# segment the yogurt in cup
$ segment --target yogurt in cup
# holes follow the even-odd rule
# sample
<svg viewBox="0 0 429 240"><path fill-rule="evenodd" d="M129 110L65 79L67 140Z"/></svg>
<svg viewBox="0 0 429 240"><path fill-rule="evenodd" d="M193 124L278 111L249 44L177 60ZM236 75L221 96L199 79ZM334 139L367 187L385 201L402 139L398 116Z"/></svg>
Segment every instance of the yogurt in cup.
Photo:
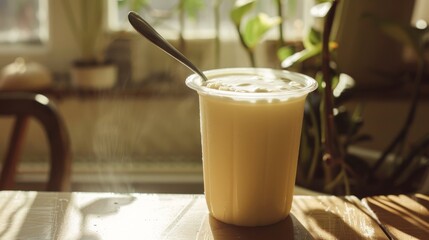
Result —
<svg viewBox="0 0 429 240"><path fill-rule="evenodd" d="M240 226L262 226L276 223L286 218L290 211L292 203L298 157L305 99L309 93L317 88L317 84L315 80L305 75L288 71L263 68L228 68L205 71L208 81L204 81L196 74L189 76L186 80L187 86L196 91L199 95L204 184L205 196L208 208L211 215L218 220L227 223Z"/></svg>

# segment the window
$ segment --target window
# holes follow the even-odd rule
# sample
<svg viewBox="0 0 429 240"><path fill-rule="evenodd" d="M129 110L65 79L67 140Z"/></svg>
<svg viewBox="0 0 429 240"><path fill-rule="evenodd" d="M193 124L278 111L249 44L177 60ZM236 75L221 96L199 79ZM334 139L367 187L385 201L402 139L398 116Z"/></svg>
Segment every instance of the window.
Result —
<svg viewBox="0 0 429 240"><path fill-rule="evenodd" d="M47 0L0 0L0 46L6 47L19 45L38 46L45 44L47 42L49 30L48 25L48 11Z"/></svg>
<svg viewBox="0 0 429 240"><path fill-rule="evenodd" d="M251 64L242 47L235 27L230 17L230 12L236 0L191 0L186 2L194 5L190 8L194 10L194 14L182 11L179 7L183 0L160 1L156 0L109 0L109 12L108 25L110 30L114 31L129 30L134 33L128 21L127 15L130 10L136 11L169 41L180 50L202 69L210 69L222 67L243 67ZM163 76L167 73L178 72L174 59L170 65L170 58L148 45L147 41L132 41L136 38L130 37L132 49L129 57L131 78L133 82L150 82L153 76ZM309 8L314 5L314 0L282 0L284 21L283 26L285 41L300 42L305 31L305 25L310 13ZM259 67L270 67L277 66L278 61L273 53L276 41L264 41L258 47L257 57L259 61L255 64ZM273 17L278 15L276 1L259 1L255 2L253 10L245 18L253 16L260 12ZM273 28L264 38L277 40L279 31ZM176 74L167 79L177 78L177 81L183 80L188 71L180 75ZM145 3L135 8L129 5L136 2ZM219 19L219 32L216 32L216 19ZM219 11L215 7L215 3L219 3ZM122 56L125 51L121 50L113 52L120 52ZM146 56L151 56L149 61ZM216 44L218 39L220 44Z"/></svg>
<svg viewBox="0 0 429 240"><path fill-rule="evenodd" d="M216 9L214 7L215 3L219 3L219 13L221 33L228 33L235 30L230 17L230 11L235 1L227 0L216 0L188 1L194 3L193 12L189 14L185 15L183 24L181 27L179 6L180 0L163 1L153 0L140 1L144 4L136 5L139 9L134 9L129 3L137 2L139 1L122 0L110 0L109 27L114 30L127 29L128 25L127 15L130 10L135 10L140 14L152 25L158 30L164 32L178 32L180 28L183 27L183 31L185 35L192 36L199 34L214 34ZM302 37L304 26L304 21L308 18L309 8L314 2L314 0L283 0L283 11L285 19L286 38L295 39ZM275 2L257 1L254 11L266 13L271 16L276 16L277 12Z"/></svg>

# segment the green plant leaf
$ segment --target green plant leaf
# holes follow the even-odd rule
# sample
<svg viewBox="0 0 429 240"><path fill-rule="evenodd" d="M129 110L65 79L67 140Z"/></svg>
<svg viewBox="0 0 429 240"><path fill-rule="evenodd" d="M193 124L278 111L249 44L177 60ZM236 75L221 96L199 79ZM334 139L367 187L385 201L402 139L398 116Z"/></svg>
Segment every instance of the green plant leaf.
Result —
<svg viewBox="0 0 429 240"><path fill-rule="evenodd" d="M338 85L340 81L339 74L336 74L332 76L332 78L331 82L333 91L335 90ZM335 98L335 95L334 96Z"/></svg>
<svg viewBox="0 0 429 240"><path fill-rule="evenodd" d="M246 45L251 49L255 48L256 46L260 41L266 32L267 32L273 27L279 24L280 24L281 20L279 17L269 17L266 13L261 13L256 16L252 18L247 22L245 27L243 31L243 38Z"/></svg>
<svg viewBox="0 0 429 240"><path fill-rule="evenodd" d="M277 51L277 56L280 61L282 61L294 54L294 48L290 46L286 46L279 48Z"/></svg>
<svg viewBox="0 0 429 240"><path fill-rule="evenodd" d="M288 68L298 63L300 63L311 58L320 54L321 54L322 50L322 44L320 43L311 48L307 48L301 51L294 54L283 60L281 64L282 68ZM330 52L331 51L335 50L338 46L339 45L335 42L330 42L329 45Z"/></svg>
<svg viewBox="0 0 429 240"><path fill-rule="evenodd" d="M315 3L315 5L327 2L330 2L332 0L316 0Z"/></svg>
<svg viewBox="0 0 429 240"><path fill-rule="evenodd" d="M251 10L252 10L255 5L256 1L254 0L237 0L234 5L232 9L231 8L230 16L233 22L236 26L240 26L243 16L249 12Z"/></svg>
<svg viewBox="0 0 429 240"><path fill-rule="evenodd" d="M310 49L305 49L299 52L297 52L283 60L281 64L282 68L287 68L291 67L297 63L299 63L305 61L305 60L310 58L320 53L320 49L318 52L317 48L314 48Z"/></svg>
<svg viewBox="0 0 429 240"><path fill-rule="evenodd" d="M342 96L348 89L350 89L355 86L355 81L351 76L344 73L340 73L338 76L338 78L337 83L333 83L334 87L333 93L334 97L338 98Z"/></svg>
<svg viewBox="0 0 429 240"><path fill-rule="evenodd" d="M303 40L303 44L306 49L312 48L318 45L321 45L322 41L322 34L318 31L311 27L308 33L304 38Z"/></svg>

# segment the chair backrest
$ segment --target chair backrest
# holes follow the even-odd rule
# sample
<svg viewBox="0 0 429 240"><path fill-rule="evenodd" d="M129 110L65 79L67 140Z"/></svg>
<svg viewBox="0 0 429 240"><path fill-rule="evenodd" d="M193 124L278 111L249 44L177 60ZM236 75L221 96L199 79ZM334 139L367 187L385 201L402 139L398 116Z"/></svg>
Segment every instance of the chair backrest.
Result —
<svg viewBox="0 0 429 240"><path fill-rule="evenodd" d="M71 161L70 144L68 132L62 119L54 104L45 96L41 94L6 92L8 93L0 93L0 116L14 116L15 122L10 138L0 177L0 190L10 189L14 189L15 179L22 145L29 119L33 118L39 121L47 137L50 151L50 167L48 180L45 190L50 191L68 191L70 187Z"/></svg>

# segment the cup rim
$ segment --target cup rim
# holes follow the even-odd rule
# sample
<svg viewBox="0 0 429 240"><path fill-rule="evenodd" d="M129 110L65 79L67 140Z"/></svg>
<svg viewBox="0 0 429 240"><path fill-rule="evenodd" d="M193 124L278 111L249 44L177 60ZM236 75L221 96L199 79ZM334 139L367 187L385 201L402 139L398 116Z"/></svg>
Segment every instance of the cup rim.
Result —
<svg viewBox="0 0 429 240"><path fill-rule="evenodd" d="M206 95L222 97L229 97L234 99L243 100L250 99L254 100L263 99L278 99L282 100L292 98L297 98L305 96L316 89L318 85L314 79L306 75L296 72L281 69L261 68L221 68L219 69L215 69L204 71L204 74L210 79L215 76L230 75L236 74L240 75L244 74L248 75L252 75L256 74L261 75L272 74L295 81L304 85L304 87L297 89L293 89L276 92L235 92L210 88L202 85L203 80L199 75L195 74L188 76L185 82L188 87L196 91L201 95Z"/></svg>

